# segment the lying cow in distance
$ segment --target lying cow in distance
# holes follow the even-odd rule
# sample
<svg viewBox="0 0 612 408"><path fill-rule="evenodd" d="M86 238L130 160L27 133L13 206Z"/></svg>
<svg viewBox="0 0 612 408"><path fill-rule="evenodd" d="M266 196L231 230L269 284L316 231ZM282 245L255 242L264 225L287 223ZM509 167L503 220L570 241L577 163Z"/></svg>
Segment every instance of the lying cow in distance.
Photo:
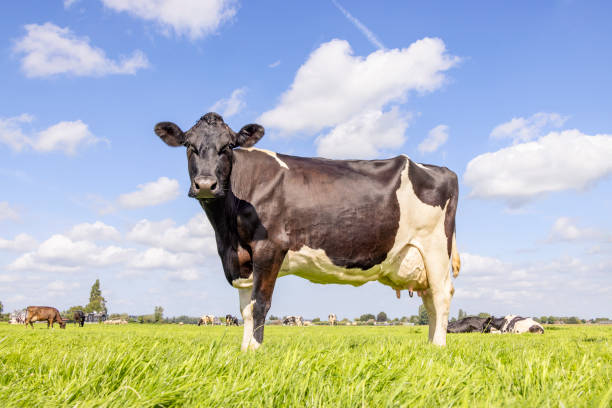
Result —
<svg viewBox="0 0 612 408"><path fill-rule="evenodd" d="M453 322L449 322L447 328L447 333L463 333L474 332L489 333L492 327L491 324L493 317L482 318L478 317L467 317Z"/></svg>
<svg viewBox="0 0 612 408"><path fill-rule="evenodd" d="M226 327L227 326L233 326L231 325L239 326L239 325L237 317L234 316L230 314L227 314L225 320Z"/></svg>
<svg viewBox="0 0 612 408"><path fill-rule="evenodd" d="M198 324L198 326L211 324L212 326L214 323L214 319L216 318L212 315L204 315L199 319Z"/></svg>
<svg viewBox="0 0 612 408"><path fill-rule="evenodd" d="M444 167L416 163L404 155L385 160L337 160L297 157L252 148L264 135L263 127L256 124L246 125L237 133L230 129L221 116L211 111L185 133L173 122L160 122L155 127L155 133L169 146L186 148L190 185L189 196L198 200L214 229L218 251L227 282L238 289L244 328L242 349L257 349L262 342L266 315L269 311L277 277L293 274L317 283L361 285L376 280L396 290L419 291L429 317L429 341L437 345L445 345L450 303L454 290L449 273L451 266L455 278L459 273L460 261L455 238L455 217L458 200L458 180L456 174Z"/></svg>
<svg viewBox="0 0 612 408"><path fill-rule="evenodd" d="M529 333L543 334L544 330L543 326L531 318L527 318L514 315L508 315L503 318L498 319L493 323L497 326L501 333L512 333L517 334L530 332Z"/></svg>
<svg viewBox="0 0 612 408"><path fill-rule="evenodd" d="M47 321L47 328L52 327L55 322L59 323L61 329L65 329L66 325L59 312L56 308L52 307L44 306L28 306L26 310L26 315L25 324L26 328L29 323L33 329L33 323L37 321Z"/></svg>
<svg viewBox="0 0 612 408"><path fill-rule="evenodd" d="M78 310L74 312L73 318L75 322L75 324L77 324L81 327L85 326L84 325L85 319L86 317L84 312L80 310Z"/></svg>
<svg viewBox="0 0 612 408"><path fill-rule="evenodd" d="M287 316L287 317L283 319L283 325L299 326L303 326L304 322L302 316Z"/></svg>

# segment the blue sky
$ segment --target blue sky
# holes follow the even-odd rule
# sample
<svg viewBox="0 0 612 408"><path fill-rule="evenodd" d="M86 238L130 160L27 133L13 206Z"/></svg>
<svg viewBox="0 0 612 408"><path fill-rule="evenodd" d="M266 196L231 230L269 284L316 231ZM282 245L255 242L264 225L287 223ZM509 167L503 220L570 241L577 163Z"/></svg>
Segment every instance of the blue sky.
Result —
<svg viewBox="0 0 612 408"><path fill-rule="evenodd" d="M188 181L184 151L167 148L152 132L155 122L170 120L187 129L204 113L216 109L235 130L248 123L260 122L267 130L258 147L294 155L370 159L406 154L416 161L447 166L460 176L457 240L463 263L451 309L495 314L609 316L612 309L612 104L612 53L609 2L437 2L418 3L353 1L277 2L146 0L17 1L2 7L0 31L2 94L0 101L0 296L6 311L32 304L50 304L62 309L87 302L90 285L99 277L111 312L148 313L161 304L169 315L238 314L237 292L226 283L214 246L214 238L197 202L187 197ZM421 299L404 296L397 301L393 290L375 282L362 286L316 285L293 276L278 280L270 314L353 317L385 310L390 316L415 315Z"/></svg>

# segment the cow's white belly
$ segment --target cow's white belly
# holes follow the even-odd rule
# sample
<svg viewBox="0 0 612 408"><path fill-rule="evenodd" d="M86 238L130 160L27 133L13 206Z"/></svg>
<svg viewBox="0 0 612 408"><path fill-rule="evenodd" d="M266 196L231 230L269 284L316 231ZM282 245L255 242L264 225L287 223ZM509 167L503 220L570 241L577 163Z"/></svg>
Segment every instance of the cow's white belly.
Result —
<svg viewBox="0 0 612 408"><path fill-rule="evenodd" d="M367 282L377 280L396 289L425 289L427 285L425 269L420 253L415 247L407 245L405 249L394 256L390 255L381 263L366 270L358 268L346 268L333 264L323 249L314 249L304 246L298 251L288 251L278 276L291 275L296 275L316 283L327 284L331 283L340 284L350 284L354 286L360 286Z"/></svg>

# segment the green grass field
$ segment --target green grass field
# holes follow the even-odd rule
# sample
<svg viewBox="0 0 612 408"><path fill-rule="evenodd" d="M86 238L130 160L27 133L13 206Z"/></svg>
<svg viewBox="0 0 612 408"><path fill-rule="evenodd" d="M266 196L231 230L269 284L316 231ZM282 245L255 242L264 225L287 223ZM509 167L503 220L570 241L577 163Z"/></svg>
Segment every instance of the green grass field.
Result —
<svg viewBox="0 0 612 408"><path fill-rule="evenodd" d="M242 328L163 325L87 326L81 330L70 324L67 330L49 329L40 324L33 330L1 323L0 328L0 407L105 406L123 407L178 406L223 407L274 407L319 406L334 407L435 406L610 407L612 399L612 326L547 327L544 335L457 334L448 336L448 347L439 348L426 343L426 327L267 327L264 345L256 352L243 353L239 351Z"/></svg>

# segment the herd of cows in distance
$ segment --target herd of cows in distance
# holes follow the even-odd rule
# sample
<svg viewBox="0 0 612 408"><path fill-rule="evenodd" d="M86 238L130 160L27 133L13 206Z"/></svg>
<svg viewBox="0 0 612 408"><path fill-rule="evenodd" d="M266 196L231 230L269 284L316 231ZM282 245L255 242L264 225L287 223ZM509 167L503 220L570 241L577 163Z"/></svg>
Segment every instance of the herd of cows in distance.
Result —
<svg viewBox="0 0 612 408"><path fill-rule="evenodd" d="M511 315L502 318L488 317L484 318L476 317L468 317L448 323L447 333L467 333L471 332L490 333L533 333L544 334L544 329L540 324L532 319ZM27 306L25 316L16 316L9 323L30 325L33 329L33 322L47 322L47 328L52 327L54 323L58 323L62 329L66 328L67 320L63 319L56 308L45 306ZM302 316L286 316L281 323L286 326L308 326L313 324L304 320ZM212 315L203 315L198 322L198 326L218 325L222 324L219 318ZM77 310L73 316L74 323L81 327L84 326L86 316L83 311ZM237 317L227 313L225 320L225 326L239 326L239 321ZM120 319L104 320L104 324L127 324L127 321ZM337 325L337 317L333 313L328 315L328 325Z"/></svg>

